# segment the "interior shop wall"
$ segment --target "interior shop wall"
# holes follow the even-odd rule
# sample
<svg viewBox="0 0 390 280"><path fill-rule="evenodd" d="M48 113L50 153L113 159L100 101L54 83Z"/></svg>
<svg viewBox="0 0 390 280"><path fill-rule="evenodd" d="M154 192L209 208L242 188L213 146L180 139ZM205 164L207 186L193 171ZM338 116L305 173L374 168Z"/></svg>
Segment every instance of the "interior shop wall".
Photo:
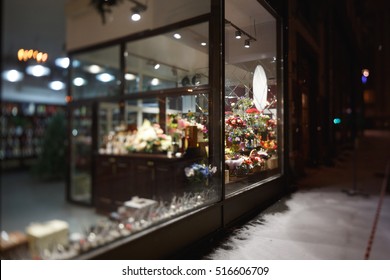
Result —
<svg viewBox="0 0 390 280"><path fill-rule="evenodd" d="M134 22L130 20L130 9L135 5L128 1L124 1L117 6L112 7L112 13L107 13L106 23L104 24L100 15L92 5L90 0L69 0L65 6L66 20L66 42L67 50L69 51L122 37L132 34L150 29L154 29L192 17L208 13L210 9L210 0L199 0L195 1L191 0L159 0L139 1L142 3L147 3L147 10L142 13L142 19L138 22Z"/></svg>

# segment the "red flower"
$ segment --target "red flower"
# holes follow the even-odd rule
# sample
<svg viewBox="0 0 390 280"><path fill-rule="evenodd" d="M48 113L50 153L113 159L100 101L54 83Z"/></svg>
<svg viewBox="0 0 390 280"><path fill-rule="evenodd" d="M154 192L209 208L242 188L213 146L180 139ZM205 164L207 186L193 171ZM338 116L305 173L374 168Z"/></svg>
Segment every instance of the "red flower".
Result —
<svg viewBox="0 0 390 280"><path fill-rule="evenodd" d="M257 110L257 108L253 107L255 108L250 108L246 110L246 113L254 113L252 114L256 113L259 114L260 112L261 111Z"/></svg>

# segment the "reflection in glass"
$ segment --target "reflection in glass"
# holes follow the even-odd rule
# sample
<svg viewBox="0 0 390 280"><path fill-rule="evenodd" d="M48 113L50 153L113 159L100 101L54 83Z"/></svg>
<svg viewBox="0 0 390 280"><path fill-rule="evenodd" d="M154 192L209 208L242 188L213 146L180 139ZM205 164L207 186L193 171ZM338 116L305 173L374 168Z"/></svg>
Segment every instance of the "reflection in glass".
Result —
<svg viewBox="0 0 390 280"><path fill-rule="evenodd" d="M120 75L120 71L119 46L115 46L113 47L105 48L90 52L76 55L72 58L71 79L71 83L72 95L74 100L105 96L115 96L119 95Z"/></svg>
<svg viewBox="0 0 390 280"><path fill-rule="evenodd" d="M105 135L99 132L101 146L98 152L102 155L123 155L130 161L124 165L133 164L135 169L129 169L128 174L134 177L135 181L139 180L135 187L126 193L129 198L136 196L154 200L171 200L173 195L177 197L183 196L187 193L207 193L208 199L218 199L217 190L218 186L213 185L212 175L216 172L216 167L209 166L208 144L209 140L208 133L209 122L208 109L208 94L203 93L196 95L178 95L174 97L165 97L142 99L134 99L125 101L124 116L124 121L117 123L117 126L112 126L112 119L116 112L120 112L118 105L105 102L101 102L99 111L101 132L106 131ZM145 158L145 154L152 155ZM131 181L127 187L131 187ZM210 201L201 200L205 203ZM215 194L211 197L211 192Z"/></svg>
<svg viewBox="0 0 390 280"><path fill-rule="evenodd" d="M125 93L129 94L134 93L138 90L142 92L148 91L191 86L198 86L208 84L208 47L200 44L208 40L208 23L203 23L175 30L182 35L181 40L174 39L172 35L176 32L172 32L136 41L127 43L125 52L126 70L129 79L125 79Z"/></svg>
<svg viewBox="0 0 390 280"><path fill-rule="evenodd" d="M116 130L114 129L120 125L120 108L118 102L99 102L98 119L98 145L100 149L108 140L103 138Z"/></svg>
<svg viewBox="0 0 390 280"><path fill-rule="evenodd" d="M71 144L71 181L70 192L71 200L74 201L89 204L91 203L91 170L92 134L92 108L85 106L80 106L72 110Z"/></svg>

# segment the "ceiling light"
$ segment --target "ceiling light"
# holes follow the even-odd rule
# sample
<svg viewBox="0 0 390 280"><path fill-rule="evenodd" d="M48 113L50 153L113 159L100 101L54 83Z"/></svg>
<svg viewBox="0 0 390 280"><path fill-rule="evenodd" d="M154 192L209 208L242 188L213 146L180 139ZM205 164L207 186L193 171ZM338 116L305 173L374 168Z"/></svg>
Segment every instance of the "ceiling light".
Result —
<svg viewBox="0 0 390 280"><path fill-rule="evenodd" d="M131 16L131 20L134 21L139 21L141 19L141 15L138 13L133 13Z"/></svg>
<svg viewBox="0 0 390 280"><path fill-rule="evenodd" d="M50 69L47 67L40 65L36 65L32 66L28 66L26 69L26 73L32 75L36 77L40 77L49 75L50 73Z"/></svg>
<svg viewBox="0 0 390 280"><path fill-rule="evenodd" d="M155 78L154 77L151 81L151 85L156 86L159 84L159 79Z"/></svg>
<svg viewBox="0 0 390 280"><path fill-rule="evenodd" d="M237 30L235 33L235 38L237 39L241 39L242 36L240 35L242 35L241 32L242 31Z"/></svg>
<svg viewBox="0 0 390 280"><path fill-rule="evenodd" d="M97 74L96 79L102 82L106 82L104 83L112 81L116 78L112 75L107 73L103 73L98 75Z"/></svg>
<svg viewBox="0 0 390 280"><path fill-rule="evenodd" d="M86 84L87 82L84 78L78 77L77 77L73 80L73 84L76 86L82 86Z"/></svg>
<svg viewBox="0 0 390 280"><path fill-rule="evenodd" d="M176 33L172 36L176 39L181 39L181 35L178 33Z"/></svg>
<svg viewBox="0 0 390 280"><path fill-rule="evenodd" d="M6 71L3 72L3 78L8 81L11 82L17 82L22 80L24 76L25 75L21 72L14 69Z"/></svg>
<svg viewBox="0 0 390 280"><path fill-rule="evenodd" d="M130 1L136 4L136 6L132 7L131 10L131 20L134 21L139 21L141 18L141 13L146 11L147 7L147 6L142 4L137 1L133 0Z"/></svg>
<svg viewBox="0 0 390 280"><path fill-rule="evenodd" d="M60 91L58 90L63 90L65 87L65 83L64 83L61 81L53 81L49 83L49 88L53 90Z"/></svg>
<svg viewBox="0 0 390 280"><path fill-rule="evenodd" d="M160 68L160 64L159 63L155 63L154 66L155 71L156 70Z"/></svg>
<svg viewBox="0 0 390 280"><path fill-rule="evenodd" d="M208 44L206 42L202 42L201 44L202 46L206 46Z"/></svg>
<svg viewBox="0 0 390 280"><path fill-rule="evenodd" d="M136 76L135 75L130 73L126 73L124 77L125 77L125 79L130 81L131 80L135 80L136 78Z"/></svg>
<svg viewBox="0 0 390 280"><path fill-rule="evenodd" d="M69 67L70 63L70 59L67 57L61 57L63 58L58 58L55 60L55 64L59 67L66 69Z"/></svg>
<svg viewBox="0 0 390 280"><path fill-rule="evenodd" d="M86 71L88 71L90 73L95 74L99 73L103 71L103 68L97 65L92 65L85 67Z"/></svg>
<svg viewBox="0 0 390 280"><path fill-rule="evenodd" d="M250 48L250 40L248 39L245 40L245 46L244 44L245 48Z"/></svg>

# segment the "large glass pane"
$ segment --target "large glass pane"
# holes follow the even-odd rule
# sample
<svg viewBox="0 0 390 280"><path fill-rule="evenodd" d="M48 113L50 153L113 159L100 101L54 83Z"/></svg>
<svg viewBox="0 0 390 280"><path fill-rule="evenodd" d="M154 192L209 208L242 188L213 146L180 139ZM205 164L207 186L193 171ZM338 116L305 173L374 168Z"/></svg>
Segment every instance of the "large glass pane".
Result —
<svg viewBox="0 0 390 280"><path fill-rule="evenodd" d="M278 130L278 123L281 119L282 110L279 110L278 97L281 93L278 89L277 48L277 26L275 18L255 0L226 0L225 46L226 60L225 69L225 178L226 195L231 195L237 193L246 188L260 185L261 181L281 173L280 148L281 134Z"/></svg>
<svg viewBox="0 0 390 280"><path fill-rule="evenodd" d="M119 46L110 47L72 56L71 79L71 93L74 100L106 96L115 96L119 95L120 83L121 79L120 74L120 57ZM130 79L130 75L125 77Z"/></svg>
<svg viewBox="0 0 390 280"><path fill-rule="evenodd" d="M121 118L120 111L120 107L118 102L99 102L98 117L98 144L99 148L104 146L106 141L105 137L111 135L120 124Z"/></svg>
<svg viewBox="0 0 390 280"><path fill-rule="evenodd" d="M139 91L143 92L148 91L182 87L203 85L208 84L208 23L200 24L178 29L168 33L129 43L126 46L125 58L126 62L126 72L128 79L125 79L125 93L130 94Z"/></svg>
<svg viewBox="0 0 390 280"><path fill-rule="evenodd" d="M208 92L204 91L198 94L180 95L150 98L125 100L124 105L124 120L116 126L106 130L108 134L102 136L101 146L97 160L96 185L96 199L95 204L99 212L115 212L121 223L137 225L138 229L142 229L171 217L185 213L198 207L214 202L220 198L220 186L213 183L213 176L217 168L209 165L208 144L209 140L208 133L209 118L208 113ZM107 113L107 107L114 111L119 110L118 106L105 102L100 104L101 118L104 122L111 117L113 113ZM141 207L143 203L147 209L134 209L131 207Z"/></svg>
<svg viewBox="0 0 390 280"><path fill-rule="evenodd" d="M72 120L71 121L71 165L70 192L71 200L78 202L90 204L91 202L91 188L92 176L91 172L92 168L91 164L92 148L92 108L88 106L81 106L76 108L72 109L71 116Z"/></svg>

